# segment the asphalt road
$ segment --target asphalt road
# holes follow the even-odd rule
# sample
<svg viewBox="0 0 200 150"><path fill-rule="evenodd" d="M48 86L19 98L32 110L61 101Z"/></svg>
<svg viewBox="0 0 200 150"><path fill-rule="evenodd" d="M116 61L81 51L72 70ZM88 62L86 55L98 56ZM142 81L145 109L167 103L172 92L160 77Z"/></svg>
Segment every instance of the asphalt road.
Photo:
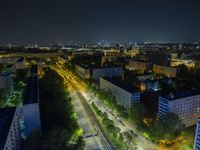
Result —
<svg viewBox="0 0 200 150"><path fill-rule="evenodd" d="M78 119L78 121L80 125L84 132L84 137L86 142L86 146L85 149L90 150L105 150L103 149L109 150L113 150L115 149L111 142L109 140L106 134L97 119L94 113L91 109L85 98L83 96L81 92L80 93L81 90L73 76L66 70L63 69L61 65L59 65L55 68L54 68L63 78L64 80L67 84L74 104Z"/></svg>
<svg viewBox="0 0 200 150"><path fill-rule="evenodd" d="M89 107L82 103L83 99L85 103L89 104L89 100L93 100L101 111L107 113L109 118L109 119L113 120L116 126L121 129L121 133L124 134L125 132L129 132L129 134L131 130L135 134L137 135L135 139L135 143L130 143L129 146L131 150L133 149L142 150L155 150L159 149L156 144L153 143L145 139L136 129L133 125L130 125L128 121L122 118L121 118L107 106L92 93L92 92L85 90L84 84L79 81L76 76L75 76L69 71L63 69L61 65L59 65L59 72L62 72L61 75L64 76L65 80L67 80L69 85L71 86L71 93L74 93L72 97L76 101L77 99L77 105L75 102L75 106L78 106L79 110L81 107L83 111L78 119L82 128L84 129L85 133L85 135L94 134L92 135L96 134L95 131L98 135L92 138L97 140L93 140L94 146L95 144L100 145L96 147L98 148L97 149L100 147L100 149L107 149L111 148L112 150L112 145L113 144L109 145L109 140L105 139L104 135L99 134L99 129L97 125L96 124L98 123L94 123L94 117L90 115L93 112L88 111ZM81 122L86 119L82 119L84 111L85 115L86 113L85 118L90 121L86 121L90 123ZM92 127L90 129L88 126L88 124ZM97 139L99 137L100 141L99 143ZM125 141L123 142L126 142L126 140L124 137ZM86 140L86 144L87 146L87 142ZM113 149L115 149L114 146Z"/></svg>

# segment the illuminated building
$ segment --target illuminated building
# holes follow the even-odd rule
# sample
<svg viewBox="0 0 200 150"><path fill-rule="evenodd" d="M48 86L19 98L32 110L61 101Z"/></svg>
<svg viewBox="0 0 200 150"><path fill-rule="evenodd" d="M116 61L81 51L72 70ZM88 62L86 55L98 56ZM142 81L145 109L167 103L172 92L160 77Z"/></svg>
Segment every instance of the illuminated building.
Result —
<svg viewBox="0 0 200 150"><path fill-rule="evenodd" d="M189 91L186 91L171 93L167 95L163 95L159 97L158 114L158 118L163 119L165 118L165 114L168 112L172 112L178 115L183 124L187 127L195 125L197 121L197 118L200 117L200 91L198 90L193 90Z"/></svg>
<svg viewBox="0 0 200 150"><path fill-rule="evenodd" d="M150 63L143 61L130 60L128 65L126 67L127 69L132 70L138 70L142 72L144 72L144 70L149 69L151 65L150 64Z"/></svg>
<svg viewBox="0 0 200 150"><path fill-rule="evenodd" d="M102 78L101 76L100 81L100 89L101 89L105 91L110 92L116 99L117 103L124 107L125 108L130 108L133 104L141 102L140 101L140 92L136 90L133 86L126 83L125 81L118 78Z"/></svg>
<svg viewBox="0 0 200 150"><path fill-rule="evenodd" d="M132 58L139 54L140 50L139 52L139 48L135 48L126 52L124 52L124 53Z"/></svg>
<svg viewBox="0 0 200 150"><path fill-rule="evenodd" d="M188 67L189 68L194 68L195 66L195 61L191 60L175 59L173 59L170 64L171 67L176 67L180 65L184 65Z"/></svg>
<svg viewBox="0 0 200 150"><path fill-rule="evenodd" d="M179 72L179 68L178 68L167 66L160 65L154 64L153 67L153 72L157 74L163 74L167 76L168 77L176 77Z"/></svg>
<svg viewBox="0 0 200 150"><path fill-rule="evenodd" d="M110 50L103 50L104 56L113 56L120 55L120 50L116 50L112 49Z"/></svg>

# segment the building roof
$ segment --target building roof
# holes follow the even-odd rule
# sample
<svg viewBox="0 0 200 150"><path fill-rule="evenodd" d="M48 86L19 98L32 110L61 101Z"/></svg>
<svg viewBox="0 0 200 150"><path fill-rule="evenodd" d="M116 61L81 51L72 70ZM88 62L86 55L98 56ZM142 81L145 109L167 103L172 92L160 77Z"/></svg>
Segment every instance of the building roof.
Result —
<svg viewBox="0 0 200 150"><path fill-rule="evenodd" d="M31 74L35 74L36 73L37 75L37 65L32 65L31 70Z"/></svg>
<svg viewBox="0 0 200 150"><path fill-rule="evenodd" d="M105 77L100 77L102 78L121 88L121 89L125 89L123 90L127 91L131 93L138 92L138 90L134 86L130 84L131 83L125 80L120 79L122 78L116 77L109 78Z"/></svg>
<svg viewBox="0 0 200 150"><path fill-rule="evenodd" d="M36 75L31 75L28 80L28 83L25 91L24 102L22 103L27 104L37 103L38 101L38 76ZM37 73L37 65L33 65L31 69L31 74L33 74Z"/></svg>
<svg viewBox="0 0 200 150"><path fill-rule="evenodd" d="M10 127L12 123L13 118L15 113L16 107L10 107L6 108L0 109L0 149L2 150L4 147L7 137Z"/></svg>
<svg viewBox="0 0 200 150"><path fill-rule="evenodd" d="M186 90L184 91L180 91L172 92L168 94L161 95L161 97L165 98L166 99L171 101L187 97L196 96L194 95L199 95L200 94L200 90Z"/></svg>
<svg viewBox="0 0 200 150"><path fill-rule="evenodd" d="M120 66L113 65L105 66L98 65L86 64L75 64L83 68L88 69L98 69L111 68L117 68L115 67L119 68L123 68Z"/></svg>
<svg viewBox="0 0 200 150"><path fill-rule="evenodd" d="M29 77L28 83L26 89L25 93L24 102L22 103L26 104L37 103L38 101L38 77L36 76L32 77Z"/></svg>

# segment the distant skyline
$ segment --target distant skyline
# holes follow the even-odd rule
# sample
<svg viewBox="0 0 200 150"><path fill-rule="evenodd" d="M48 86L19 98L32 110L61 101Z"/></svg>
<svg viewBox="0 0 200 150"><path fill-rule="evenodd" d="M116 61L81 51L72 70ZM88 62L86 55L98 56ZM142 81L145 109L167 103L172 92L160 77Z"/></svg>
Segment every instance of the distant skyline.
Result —
<svg viewBox="0 0 200 150"><path fill-rule="evenodd" d="M149 41L153 42L194 41L200 41L200 8L199 10L200 1L196 0L135 0L20 0L18 1L14 0L0 1L1 8L0 11L1 24L0 22L0 43L57 43L66 43L73 40L76 43L90 42L95 43L105 40L107 42L136 42Z"/></svg>

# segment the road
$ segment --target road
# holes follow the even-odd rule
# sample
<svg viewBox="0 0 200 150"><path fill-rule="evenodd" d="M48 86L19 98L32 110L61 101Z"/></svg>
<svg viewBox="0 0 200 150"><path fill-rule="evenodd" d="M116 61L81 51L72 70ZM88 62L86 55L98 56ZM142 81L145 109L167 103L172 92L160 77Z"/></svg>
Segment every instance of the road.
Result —
<svg viewBox="0 0 200 150"><path fill-rule="evenodd" d="M72 83L70 84L73 88L73 91L77 91L78 92L78 96L76 92L76 95L80 101L83 99L89 103L89 100L93 100L98 107L102 112L106 112L108 115L109 119L113 120L115 124L115 126L121 129L121 133L124 134L127 132L132 133L130 134L134 133L136 136L134 140L134 142L137 144L129 143L129 147L130 149L134 149L136 148L139 150L154 150L159 149L156 144L153 143L144 138L143 135L140 134L132 124L131 126L127 120L122 118L116 113L112 111L109 107L104 104L102 100L98 99L91 91L88 91L85 84L79 80L78 79L73 73L67 70L64 70L60 64L59 66L60 70L63 70L63 74L67 74L68 78L68 82ZM87 117L91 120L92 117ZM127 141L126 137L124 142L127 142L126 139ZM101 145L107 145L105 143ZM101 139L100 141L102 141ZM89 113L90 115L90 112Z"/></svg>
<svg viewBox="0 0 200 150"><path fill-rule="evenodd" d="M68 89L73 100L73 101L75 108L76 113L78 118L78 121L80 125L84 132L84 137L86 142L86 146L85 149L88 150L111 150L115 150L115 148L108 138L106 134L100 124L94 113L91 109L85 98L80 91L82 91L79 86L78 87L77 81L73 75L72 77L72 74L63 68L64 67L58 64L57 67L54 68L64 80L66 84L67 82Z"/></svg>

